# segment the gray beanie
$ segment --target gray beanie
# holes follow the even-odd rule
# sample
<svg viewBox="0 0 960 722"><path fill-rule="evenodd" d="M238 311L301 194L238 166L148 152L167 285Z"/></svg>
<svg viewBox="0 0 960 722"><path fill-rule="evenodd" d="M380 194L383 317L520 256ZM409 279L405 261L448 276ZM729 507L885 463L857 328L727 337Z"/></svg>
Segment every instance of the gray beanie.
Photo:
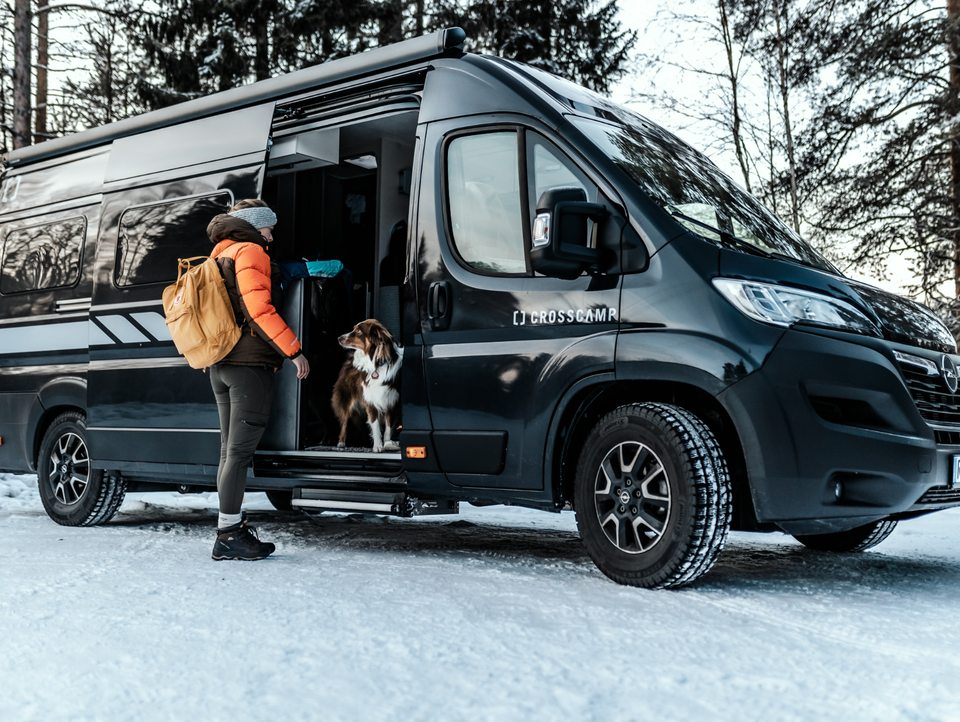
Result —
<svg viewBox="0 0 960 722"><path fill-rule="evenodd" d="M256 229L277 225L277 217L273 210L268 207L249 207L230 212L228 215L241 219L249 223Z"/></svg>

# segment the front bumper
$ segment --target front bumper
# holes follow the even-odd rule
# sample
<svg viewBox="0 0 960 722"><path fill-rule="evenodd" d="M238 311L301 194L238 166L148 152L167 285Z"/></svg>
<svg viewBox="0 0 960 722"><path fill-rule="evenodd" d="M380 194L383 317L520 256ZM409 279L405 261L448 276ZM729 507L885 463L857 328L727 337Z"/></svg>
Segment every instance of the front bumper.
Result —
<svg viewBox="0 0 960 722"><path fill-rule="evenodd" d="M953 486L953 456L960 453L960 444L937 444L934 429L920 415L886 341L859 338L852 344L847 334L789 330L759 370L721 393L719 399L733 419L742 443L755 511L759 522L772 522L792 535L838 532L884 518L901 518L960 504L960 487ZM898 349L917 354L928 353L898 345Z"/></svg>

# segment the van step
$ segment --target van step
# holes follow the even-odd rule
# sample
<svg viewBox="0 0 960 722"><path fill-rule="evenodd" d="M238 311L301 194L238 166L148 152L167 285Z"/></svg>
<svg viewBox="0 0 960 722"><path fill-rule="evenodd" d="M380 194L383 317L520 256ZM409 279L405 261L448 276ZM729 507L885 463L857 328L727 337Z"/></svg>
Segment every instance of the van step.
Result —
<svg viewBox="0 0 960 722"><path fill-rule="evenodd" d="M407 517L437 514L459 514L458 502L446 500L422 500L400 491L363 491L340 489L297 488L293 491L291 505L296 508L309 508L336 511L358 511Z"/></svg>
<svg viewBox="0 0 960 722"><path fill-rule="evenodd" d="M319 479L337 473L349 475L353 474L384 477L398 477L402 472L401 458L399 452L375 453L368 449L364 450L336 451L298 451L294 452L276 451L258 451L254 458L254 473L259 477Z"/></svg>

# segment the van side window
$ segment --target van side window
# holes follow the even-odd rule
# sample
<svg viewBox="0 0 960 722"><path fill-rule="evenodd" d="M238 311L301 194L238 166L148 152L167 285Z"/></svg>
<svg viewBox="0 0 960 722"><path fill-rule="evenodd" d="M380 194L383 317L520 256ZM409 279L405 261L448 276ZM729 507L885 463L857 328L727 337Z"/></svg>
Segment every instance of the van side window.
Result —
<svg viewBox="0 0 960 722"><path fill-rule="evenodd" d="M2 271L0 275L0 293L7 294L69 286L75 284L79 277L81 247L85 236L86 222L82 216L45 224L12 230L7 234L3 248Z"/></svg>
<svg viewBox="0 0 960 722"><path fill-rule="evenodd" d="M536 216L536 203L544 191L559 187L576 187L584 190L587 201L595 201L597 196L597 188L577 166L553 145L535 133L527 132L527 166L531 175L529 187L531 218Z"/></svg>
<svg viewBox="0 0 960 722"><path fill-rule="evenodd" d="M209 254L212 248L206 233L206 226L215 215L226 212L233 203L233 196L228 190L211 195L187 198L128 208L120 215L115 279L118 286L126 286L175 281L177 275L177 259Z"/></svg>
<svg viewBox="0 0 960 722"><path fill-rule="evenodd" d="M449 215L454 247L464 263L477 270L500 275L525 275L527 271L521 204L517 134L513 132L492 132L476 135L457 137L448 144L446 161Z"/></svg>

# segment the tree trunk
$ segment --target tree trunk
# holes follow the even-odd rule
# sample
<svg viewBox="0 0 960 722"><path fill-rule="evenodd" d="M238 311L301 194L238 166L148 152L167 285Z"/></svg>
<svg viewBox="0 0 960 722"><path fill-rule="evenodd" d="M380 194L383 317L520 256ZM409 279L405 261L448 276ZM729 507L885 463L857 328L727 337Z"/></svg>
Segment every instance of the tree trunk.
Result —
<svg viewBox="0 0 960 722"><path fill-rule="evenodd" d="M14 150L31 145L31 102L30 95L31 73L32 15L30 0L15 0L14 33L15 59L13 77L13 115L13 144Z"/></svg>
<svg viewBox="0 0 960 722"><path fill-rule="evenodd" d="M254 69L255 79L258 81L267 79L271 77L269 59L269 47L268 26L266 22L261 22L255 28L255 48Z"/></svg>
<svg viewBox="0 0 960 722"><path fill-rule="evenodd" d="M789 112L789 104L788 99L789 91L786 73L786 54L784 33L781 25L780 6L779 0L774 0L773 9L775 16L777 36L778 59L781 95L783 107L785 131L791 186L792 217L794 229L799 233L800 229L797 182L795 156Z"/></svg>
<svg viewBox="0 0 960 722"><path fill-rule="evenodd" d="M950 174L952 227L955 229L951 232L953 251L954 276L955 288L954 297L960 300L960 227L960 173L960 129L955 119L960 109L960 26L960 0L947 0L947 33L950 70L948 97L948 117L954 119L951 125L948 141L950 145Z"/></svg>
<svg viewBox="0 0 960 722"><path fill-rule="evenodd" d="M769 169L768 172L768 186L771 209L774 213L778 213L777 208L777 193L775 163L775 143L773 133L773 107L771 99L772 81L768 74L766 82L767 106L767 117L768 125L767 132Z"/></svg>
<svg viewBox="0 0 960 722"><path fill-rule="evenodd" d="M738 76L733 57L733 40L727 12L726 0L718 0L723 41L727 57L729 78L731 84L733 108L732 118L733 124L732 130L736 155L741 169L747 191L751 192L749 168L745 145L741 137L741 123L738 92Z"/></svg>
<svg viewBox="0 0 960 722"><path fill-rule="evenodd" d="M48 140L47 121L48 68L49 58L48 25L49 11L43 11L37 15L37 60L36 83L36 99L34 125L34 143L39 143Z"/></svg>
<svg viewBox="0 0 960 722"><path fill-rule="evenodd" d="M378 35L378 44L381 46L392 44L403 40L403 31L402 27L403 19L403 0L389 0L383 7L380 22L380 27Z"/></svg>

